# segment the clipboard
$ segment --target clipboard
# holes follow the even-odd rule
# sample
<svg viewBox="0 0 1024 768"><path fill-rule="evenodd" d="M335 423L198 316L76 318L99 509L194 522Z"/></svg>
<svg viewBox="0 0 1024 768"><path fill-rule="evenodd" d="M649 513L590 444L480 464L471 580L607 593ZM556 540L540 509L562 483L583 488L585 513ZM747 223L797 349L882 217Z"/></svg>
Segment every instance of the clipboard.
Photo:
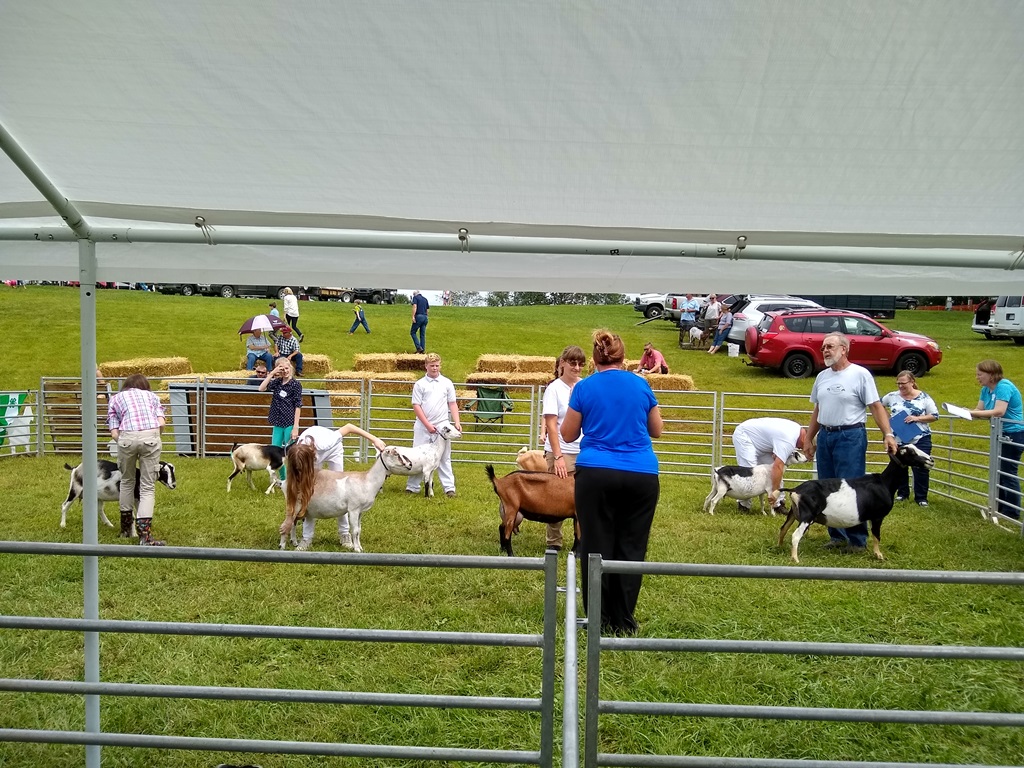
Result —
<svg viewBox="0 0 1024 768"><path fill-rule="evenodd" d="M907 411L900 411L890 417L890 428L896 436L899 443L904 445L913 443L917 439L926 431L920 424L906 421L907 416L910 415Z"/></svg>
<svg viewBox="0 0 1024 768"><path fill-rule="evenodd" d="M968 420L974 420L969 410L945 401L942 405L945 410L951 415L960 418Z"/></svg>

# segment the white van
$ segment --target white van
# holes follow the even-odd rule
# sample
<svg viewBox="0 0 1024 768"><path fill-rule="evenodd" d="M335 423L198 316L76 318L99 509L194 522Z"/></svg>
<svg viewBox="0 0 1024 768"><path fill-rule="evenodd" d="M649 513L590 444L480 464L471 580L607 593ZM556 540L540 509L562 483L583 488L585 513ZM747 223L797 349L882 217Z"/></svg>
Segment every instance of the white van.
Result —
<svg viewBox="0 0 1024 768"><path fill-rule="evenodd" d="M990 326L992 337L998 339L1012 338L1015 344L1024 345L1024 298L1020 295L1013 296L999 296L993 309Z"/></svg>

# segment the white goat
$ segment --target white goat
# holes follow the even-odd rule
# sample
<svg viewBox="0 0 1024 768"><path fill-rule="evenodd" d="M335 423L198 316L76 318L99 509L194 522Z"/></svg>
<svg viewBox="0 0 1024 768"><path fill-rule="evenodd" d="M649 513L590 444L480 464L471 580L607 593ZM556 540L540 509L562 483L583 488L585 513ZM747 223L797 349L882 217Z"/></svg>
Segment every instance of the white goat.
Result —
<svg viewBox="0 0 1024 768"><path fill-rule="evenodd" d="M227 491L231 492L232 480L244 470L249 486L252 490L256 489L252 479L252 472L266 470L270 478L270 484L264 494L273 494L275 487L282 487L282 482L278 475L278 471L285 462L285 448L278 446L250 443L240 444L233 444L231 456L235 470L227 478Z"/></svg>
<svg viewBox="0 0 1024 768"><path fill-rule="evenodd" d="M422 475L425 496L433 497L433 475L440 465L447 442L462 437L462 433L446 421L440 426L431 442L409 448L398 446L393 454L386 454L387 469L391 474L407 476ZM400 462L393 459L396 454L404 459Z"/></svg>
<svg viewBox="0 0 1024 768"><path fill-rule="evenodd" d="M384 448L369 470L364 472L323 470L315 465L316 447L308 443L298 443L288 453L288 481L285 486L286 506L286 517L279 530L280 536L279 548L284 550L289 533L298 550L309 550L312 544L316 519L337 518L339 522L339 537L343 546L349 546L342 534L342 519L347 516L352 550L361 553L361 515L371 508L387 477L390 473L389 466L406 466L407 462L393 447ZM301 543L297 541L294 528L296 519L303 519L303 535ZM390 463L385 464L385 455Z"/></svg>
<svg viewBox="0 0 1024 768"><path fill-rule="evenodd" d="M713 515L717 505L722 498L727 497L743 501L759 497L762 515L766 515L765 506L765 496L771 495L773 464L764 464L751 467L723 466L713 470L711 491L704 501L703 510ZM798 449L787 458L786 465L807 462L807 456ZM769 505L771 515L775 516L775 510Z"/></svg>

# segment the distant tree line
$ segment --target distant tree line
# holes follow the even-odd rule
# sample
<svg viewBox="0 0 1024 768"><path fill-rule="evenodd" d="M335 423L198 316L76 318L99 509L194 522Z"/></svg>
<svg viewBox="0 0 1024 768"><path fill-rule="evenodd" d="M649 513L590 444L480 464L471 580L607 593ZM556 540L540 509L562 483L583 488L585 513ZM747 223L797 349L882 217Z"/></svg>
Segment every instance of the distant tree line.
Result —
<svg viewBox="0 0 1024 768"><path fill-rule="evenodd" d="M598 305L621 304L628 302L624 293L576 293L554 292L519 292L497 291L486 293L467 291L451 291L452 306L489 306L494 307L550 305Z"/></svg>

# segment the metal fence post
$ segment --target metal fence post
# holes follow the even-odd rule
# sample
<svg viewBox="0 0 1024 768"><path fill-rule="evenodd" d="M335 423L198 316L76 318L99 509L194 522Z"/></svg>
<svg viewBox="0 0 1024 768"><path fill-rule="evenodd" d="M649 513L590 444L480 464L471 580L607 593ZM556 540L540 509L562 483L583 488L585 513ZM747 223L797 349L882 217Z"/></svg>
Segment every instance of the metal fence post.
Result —
<svg viewBox="0 0 1024 768"><path fill-rule="evenodd" d="M558 556L555 550L547 549L544 559L544 603L541 700L540 767L551 768L553 759L556 647L557 615L557 586Z"/></svg>
<svg viewBox="0 0 1024 768"><path fill-rule="evenodd" d="M587 565L588 583L585 607L587 618L587 655L585 704L584 768L593 768L597 767L598 743L598 734L601 622L601 589L602 559L600 554L590 554Z"/></svg>
<svg viewBox="0 0 1024 768"><path fill-rule="evenodd" d="M989 475L988 503L989 513L994 517L999 508L998 501L998 490L1000 482L1000 444L1002 429L1002 419L994 416L990 421L989 463L990 470Z"/></svg>

